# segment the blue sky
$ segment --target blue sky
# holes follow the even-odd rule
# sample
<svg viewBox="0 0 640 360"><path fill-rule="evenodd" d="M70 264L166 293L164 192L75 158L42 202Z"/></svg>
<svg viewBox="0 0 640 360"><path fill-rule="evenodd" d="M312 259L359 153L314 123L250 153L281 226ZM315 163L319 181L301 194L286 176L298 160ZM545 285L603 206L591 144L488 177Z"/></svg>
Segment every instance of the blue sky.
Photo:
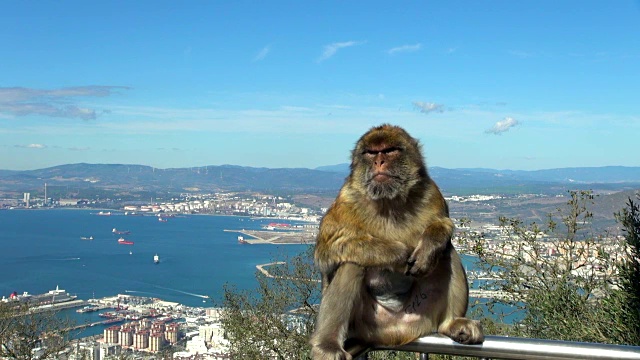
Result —
<svg viewBox="0 0 640 360"><path fill-rule="evenodd" d="M478 167L528 170L564 167L622 165L640 167L640 1L192 1L9 1L0 2L0 169L24 170L77 162L141 164L164 168L230 164L260 167L314 167L348 162L349 152L360 135L375 124L390 123L402 126L422 142L428 165L452 168Z"/></svg>

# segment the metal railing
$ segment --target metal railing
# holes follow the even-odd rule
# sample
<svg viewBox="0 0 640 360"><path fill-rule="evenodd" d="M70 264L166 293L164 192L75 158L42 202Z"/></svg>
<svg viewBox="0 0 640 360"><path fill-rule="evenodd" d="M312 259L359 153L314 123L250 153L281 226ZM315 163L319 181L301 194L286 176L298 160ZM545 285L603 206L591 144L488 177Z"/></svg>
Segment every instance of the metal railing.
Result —
<svg viewBox="0 0 640 360"><path fill-rule="evenodd" d="M640 346L631 346L537 339L518 338L499 336L486 336L483 345L461 345L444 336L435 334L420 338L408 344L395 347L383 347L369 348L354 346L347 349L356 359L366 359L366 355L369 351L378 350L394 350L421 353L421 359L425 360L429 358L427 354L438 354L468 356L486 359L552 360L624 360L631 359L640 360Z"/></svg>

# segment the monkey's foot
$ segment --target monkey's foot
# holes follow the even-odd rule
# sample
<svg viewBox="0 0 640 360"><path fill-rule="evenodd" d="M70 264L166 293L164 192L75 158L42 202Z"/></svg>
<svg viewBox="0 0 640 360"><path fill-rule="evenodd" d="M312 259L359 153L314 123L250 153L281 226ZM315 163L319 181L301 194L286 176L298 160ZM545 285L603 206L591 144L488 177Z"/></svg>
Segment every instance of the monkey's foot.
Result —
<svg viewBox="0 0 640 360"><path fill-rule="evenodd" d="M440 333L449 337L453 340L459 343L468 345L473 344L481 344L484 340L484 336L482 327L479 321L467 319L468 318L456 318L444 328L439 331Z"/></svg>
<svg viewBox="0 0 640 360"><path fill-rule="evenodd" d="M338 344L319 344L313 346L311 352L311 356L313 360L352 360L352 356L348 353Z"/></svg>

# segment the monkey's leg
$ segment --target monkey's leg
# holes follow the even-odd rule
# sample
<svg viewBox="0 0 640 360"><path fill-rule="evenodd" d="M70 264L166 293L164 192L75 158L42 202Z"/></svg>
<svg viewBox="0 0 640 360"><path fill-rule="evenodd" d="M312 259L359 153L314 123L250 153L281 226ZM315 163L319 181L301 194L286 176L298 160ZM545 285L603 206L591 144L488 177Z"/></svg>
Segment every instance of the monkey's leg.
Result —
<svg viewBox="0 0 640 360"><path fill-rule="evenodd" d="M444 322L438 327L438 332L449 337L455 341L464 344L481 344L484 340L484 336L482 327L479 321L469 319L465 317L468 304L468 286L465 274L464 269L456 252L453 249L450 254L451 268L451 275L447 298L447 313Z"/></svg>
<svg viewBox="0 0 640 360"><path fill-rule="evenodd" d="M348 334L350 320L356 303L362 301L365 269L361 266L350 263L344 263L338 268L332 280L323 293L315 330L310 342L312 346L312 359L317 360L348 360L352 358L344 349L344 342Z"/></svg>
<svg viewBox="0 0 640 360"><path fill-rule="evenodd" d="M484 336L482 327L479 321L462 317L458 317L442 325L438 332L449 337L456 342L463 344L481 344L484 340Z"/></svg>

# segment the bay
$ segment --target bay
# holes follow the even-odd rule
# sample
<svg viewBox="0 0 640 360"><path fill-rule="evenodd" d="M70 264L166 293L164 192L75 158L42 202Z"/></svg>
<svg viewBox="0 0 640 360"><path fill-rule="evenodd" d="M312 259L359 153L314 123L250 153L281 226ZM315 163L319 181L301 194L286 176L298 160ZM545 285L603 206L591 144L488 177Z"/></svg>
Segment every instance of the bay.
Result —
<svg viewBox="0 0 640 360"><path fill-rule="evenodd" d="M120 212L113 212L111 216L97 216L98 210L74 210L53 209L49 210L0 210L0 296L9 296L13 291L40 294L59 287L83 300L125 294L158 298L195 307L221 306L224 284L232 284L238 289L253 289L256 285L256 266L302 253L309 245L240 244L237 240L238 233L223 230L257 230L275 220L233 216L188 215L171 218L161 223L156 216L126 216ZM91 323L101 320L97 313L77 314L74 308L60 311L61 316L71 318L76 324ZM78 337L100 334L105 326L96 326L81 330ZM476 259L467 255L461 255L463 262L468 270L473 269ZM131 245L120 245L117 240L120 236L135 243ZM132 232L127 235L112 234L114 228ZM156 253L162 261L156 265L152 261Z"/></svg>
<svg viewBox="0 0 640 360"><path fill-rule="evenodd" d="M46 292L58 286L81 299L97 298L125 294L154 297L191 306L203 306L203 296L210 296L208 307L222 298L224 283L234 284L238 289L249 289L255 286L256 265L301 253L309 245L238 244L236 233L223 230L258 229L274 220L229 216L189 215L172 218L160 223L156 216L129 216L116 212L109 216L98 216L96 210L0 210L0 295L7 296L14 291L35 294ZM118 244L117 239L121 236L135 243L131 245ZM131 231L129 235L112 234L112 228ZM157 265L153 263L153 256L157 253L162 261ZM93 240L81 240L82 237L93 237Z"/></svg>

